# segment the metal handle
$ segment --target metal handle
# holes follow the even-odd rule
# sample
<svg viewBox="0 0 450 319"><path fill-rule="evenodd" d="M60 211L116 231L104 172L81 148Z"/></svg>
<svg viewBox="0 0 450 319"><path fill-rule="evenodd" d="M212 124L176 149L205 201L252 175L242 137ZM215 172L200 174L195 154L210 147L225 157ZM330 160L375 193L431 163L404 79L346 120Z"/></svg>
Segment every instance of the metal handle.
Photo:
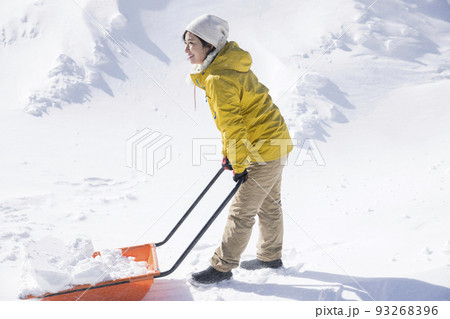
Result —
<svg viewBox="0 0 450 319"><path fill-rule="evenodd" d="M163 241L156 243L155 244L156 247L162 246L164 244L169 240L178 229L185 220L200 201L223 172L224 168L222 166L221 168L197 198L178 222L175 226L166 237Z"/></svg>
<svg viewBox="0 0 450 319"><path fill-rule="evenodd" d="M217 217L235 194L238 190L241 185L244 181L240 179L235 186L225 199L200 231L190 244L171 268L167 271L162 272L158 275L153 276L156 278L166 276L170 274L178 268L178 267L190 252L201 238Z"/></svg>

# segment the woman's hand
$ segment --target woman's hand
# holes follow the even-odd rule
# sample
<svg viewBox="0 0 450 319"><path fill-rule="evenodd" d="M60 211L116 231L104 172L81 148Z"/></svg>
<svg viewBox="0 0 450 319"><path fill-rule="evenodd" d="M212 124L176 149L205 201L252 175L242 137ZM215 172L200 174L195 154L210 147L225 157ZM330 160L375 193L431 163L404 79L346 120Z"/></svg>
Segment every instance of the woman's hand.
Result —
<svg viewBox="0 0 450 319"><path fill-rule="evenodd" d="M233 179L236 183L237 182L241 180L243 180L242 184L243 183L246 182L248 178L248 173L246 169L243 169L245 170L241 173L237 174L233 171Z"/></svg>
<svg viewBox="0 0 450 319"><path fill-rule="evenodd" d="M226 156L224 156L222 162L222 167L226 170L231 170L229 171L233 170L233 168L231 164Z"/></svg>

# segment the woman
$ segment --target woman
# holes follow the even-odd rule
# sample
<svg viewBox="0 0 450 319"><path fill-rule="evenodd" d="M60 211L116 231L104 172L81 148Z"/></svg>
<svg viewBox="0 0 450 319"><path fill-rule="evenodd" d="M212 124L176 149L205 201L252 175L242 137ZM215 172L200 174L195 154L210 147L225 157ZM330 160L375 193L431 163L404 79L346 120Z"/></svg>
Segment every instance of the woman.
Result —
<svg viewBox="0 0 450 319"><path fill-rule="evenodd" d="M202 15L194 20L187 26L183 36L186 46L185 51L194 67L190 75L195 85L204 90L216 125L222 136L224 158L222 164L224 168L233 170L233 178L236 182L243 179L243 183L235 196L231 205L221 244L214 253L211 259L211 265L208 269L192 275L192 281L205 284L214 283L232 278L232 269L239 266L240 257L248 243L256 214L259 218L259 236L256 259L242 262L240 267L251 270L265 268L277 268L282 267L281 253L282 249L283 225L280 190L282 170L286 162L288 153L292 150L292 142L285 122L278 108L274 105L266 87L260 83L250 68L252 62L250 54L242 49L234 42L227 42L228 32L228 23L220 18L212 15Z"/></svg>

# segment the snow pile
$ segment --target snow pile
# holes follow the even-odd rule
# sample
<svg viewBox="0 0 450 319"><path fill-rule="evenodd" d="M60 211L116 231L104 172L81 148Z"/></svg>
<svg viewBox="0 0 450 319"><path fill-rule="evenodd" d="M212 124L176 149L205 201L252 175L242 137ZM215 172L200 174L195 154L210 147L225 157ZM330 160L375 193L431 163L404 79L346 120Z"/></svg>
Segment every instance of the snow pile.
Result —
<svg viewBox="0 0 450 319"><path fill-rule="evenodd" d="M75 61L68 56L61 54L58 59L59 64L55 68L50 71L48 75L50 82L49 86L45 90L35 92L28 98L28 102L25 109L28 113L39 116L49 107L56 107L61 108L61 104L64 102L71 103L82 103L87 101L87 98L90 94L90 90L86 83L86 77L85 70L78 65Z"/></svg>
<svg viewBox="0 0 450 319"><path fill-rule="evenodd" d="M448 12L450 5L444 0L425 1L413 0L409 1L390 1L382 5L374 5L369 12L362 17L359 28L350 31L350 37L346 37L346 40L352 39L353 44L359 44L374 52L379 56L386 56L407 61L418 62L418 59L428 53L439 54L438 46L433 40L433 25L426 20L427 16L437 20L449 21L449 16L443 12ZM363 10L374 1L368 0L357 0L361 5Z"/></svg>
<svg viewBox="0 0 450 319"><path fill-rule="evenodd" d="M5 70L10 70L13 75L20 69L27 77L21 77L17 83L20 87L20 100L25 111L36 116L41 116L46 113L48 108L55 107L60 108L64 105L79 104L89 101L93 90L98 89L109 95L113 95L112 90L104 79L105 75L121 80L126 79L118 64L113 51L119 51L116 44L109 44L106 39L110 32L116 32L126 26L127 21L118 11L117 5L109 1L96 0L92 1L82 1L71 3L63 3L48 1L29 1L23 0L18 3L19 8L11 12L0 26L0 46L5 47L3 54L8 57L14 56L15 62L9 65L4 65ZM5 89L5 94L10 95L16 93L15 82L11 82L10 90ZM33 50L31 55L27 47L39 48Z"/></svg>
<svg viewBox="0 0 450 319"><path fill-rule="evenodd" d="M94 285L99 282L147 274L147 262L134 262L134 257L123 257L120 249L106 249L101 251L101 256L91 257L94 252L92 243L89 239L77 238L67 245L59 239L48 236L38 241L31 241L25 245L26 255L24 264L22 268L22 273L23 285L20 289L19 296L24 297L28 295L39 295L48 292L54 293L62 290L69 289L73 286L87 284Z"/></svg>
<svg viewBox="0 0 450 319"><path fill-rule="evenodd" d="M338 86L325 76L311 72L300 79L293 89L292 88L282 101L287 105L285 114L288 125L294 133L294 137L299 141L308 138L325 141L325 137L329 136L326 129L329 125L329 121L340 123L344 123L348 122L347 117L340 111L343 109L353 109L354 107L348 100L345 93L340 90Z"/></svg>

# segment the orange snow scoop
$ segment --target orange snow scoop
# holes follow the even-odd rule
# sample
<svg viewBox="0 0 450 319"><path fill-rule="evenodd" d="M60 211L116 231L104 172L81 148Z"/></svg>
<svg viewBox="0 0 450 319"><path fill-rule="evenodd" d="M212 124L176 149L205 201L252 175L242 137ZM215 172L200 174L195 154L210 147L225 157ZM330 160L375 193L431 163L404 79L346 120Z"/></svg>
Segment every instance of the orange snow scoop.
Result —
<svg viewBox="0 0 450 319"><path fill-rule="evenodd" d="M136 262L143 261L147 262L147 267L148 273L143 275L100 282L94 285L87 284L83 285L76 285L70 289L61 291L56 293L49 293L38 296L28 296L22 299L39 298L46 301L115 301L113 300L127 301L142 300L149 290L153 282L154 276L160 274L156 255L155 244L146 244L144 245L121 248L123 257L134 257ZM101 255L100 252L94 252L92 258Z"/></svg>
<svg viewBox="0 0 450 319"><path fill-rule="evenodd" d="M155 278L163 277L172 273L182 262L235 194L244 180L238 181L235 186L222 203L171 268L165 272L160 272L157 259L156 248L166 243L178 229L202 198L215 182L224 170L222 167L190 207L163 241L157 243L121 248L123 257L134 257L134 261L138 262L143 261L147 262L148 274L100 282L93 285L88 284L75 286L70 289L61 291L54 293L48 293L37 296L30 295L21 299L35 299L55 301L129 301L142 300L149 290ZM101 255L100 252L94 252L93 257Z"/></svg>

